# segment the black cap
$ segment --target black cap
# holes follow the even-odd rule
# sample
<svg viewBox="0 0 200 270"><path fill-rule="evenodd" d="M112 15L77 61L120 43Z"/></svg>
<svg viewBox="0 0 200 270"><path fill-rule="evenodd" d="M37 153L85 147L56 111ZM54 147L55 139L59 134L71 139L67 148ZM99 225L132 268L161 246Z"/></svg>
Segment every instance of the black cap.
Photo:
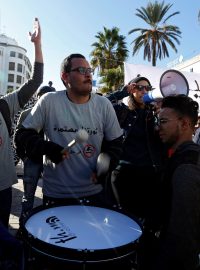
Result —
<svg viewBox="0 0 200 270"><path fill-rule="evenodd" d="M46 93L51 92L55 92L55 88L48 86L42 86L42 87L38 89L37 93L37 97L39 97Z"/></svg>
<svg viewBox="0 0 200 270"><path fill-rule="evenodd" d="M140 81L144 80L145 81L150 85L152 84L150 82L146 77L138 76L137 77L131 80L128 84L137 83Z"/></svg>

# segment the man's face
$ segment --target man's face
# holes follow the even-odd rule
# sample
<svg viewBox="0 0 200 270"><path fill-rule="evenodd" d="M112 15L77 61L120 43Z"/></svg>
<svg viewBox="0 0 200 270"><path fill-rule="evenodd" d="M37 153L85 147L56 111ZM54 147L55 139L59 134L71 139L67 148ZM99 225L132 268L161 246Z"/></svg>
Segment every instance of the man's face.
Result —
<svg viewBox="0 0 200 270"><path fill-rule="evenodd" d="M92 90L92 75L91 68L89 64L85 59L79 58L73 58L71 62L71 71L68 73L64 73L63 75L65 83L68 87L68 89L72 91L75 94L81 96L86 96L90 94Z"/></svg>
<svg viewBox="0 0 200 270"><path fill-rule="evenodd" d="M159 117L159 135L161 139L162 142L167 144L170 146L172 146L178 142L181 136L182 129L181 128L181 119L173 109L169 108L163 108L160 110Z"/></svg>

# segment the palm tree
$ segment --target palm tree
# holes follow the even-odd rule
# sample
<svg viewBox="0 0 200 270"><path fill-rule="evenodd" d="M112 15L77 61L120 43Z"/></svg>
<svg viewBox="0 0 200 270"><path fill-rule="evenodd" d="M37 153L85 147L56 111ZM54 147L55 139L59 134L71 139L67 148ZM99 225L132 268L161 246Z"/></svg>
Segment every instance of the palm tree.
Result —
<svg viewBox="0 0 200 270"><path fill-rule="evenodd" d="M134 44L133 49L133 56L138 53L141 48L144 47L144 53L143 58L149 60L147 61L152 62L152 66L156 66L157 58L162 59L169 56L167 45L168 45L177 53L176 47L174 43L175 41L178 45L180 44L179 40L181 32L178 26L167 24L167 21L172 17L180 13L181 12L175 12L169 15L166 15L169 10L173 4L166 4L165 6L164 0L161 4L156 1L153 3L149 2L146 8L142 7L140 9L136 9L137 11L136 15L147 23L151 28L137 28L130 30L128 34L131 34L136 32L140 32L139 36L133 40L132 44Z"/></svg>
<svg viewBox="0 0 200 270"><path fill-rule="evenodd" d="M101 78L99 82L101 84L103 84L103 86L98 89L102 92L100 93L106 93L110 91L114 91L122 87L124 80L124 70L122 70L120 66L119 67L110 69L108 69L104 75Z"/></svg>
<svg viewBox="0 0 200 270"><path fill-rule="evenodd" d="M99 40L91 45L95 48L94 49L90 54L91 58L91 64L94 69L98 68L99 74L101 76L106 76L105 83L109 86L111 85L111 81L108 82L109 78L111 78L109 71L109 68L113 70L113 74L123 69L123 64L126 59L128 56L128 51L125 39L125 36L119 34L119 28L115 27L111 29L107 29L106 27L103 27L103 32L99 32L94 36ZM116 85L122 84L123 80L122 76L116 76L116 82L115 80ZM114 86L112 81L112 83L112 89ZM116 71L115 71L112 69L116 69Z"/></svg>
<svg viewBox="0 0 200 270"><path fill-rule="evenodd" d="M98 32L96 36L95 37L99 40L91 45L95 48L94 49L90 55L92 57L91 61L91 65L95 68L100 68L100 71L101 70L118 67L118 66L123 64L123 61L127 58L128 54L128 52L124 36L119 34L119 28L115 27L114 26L111 30L104 27L103 26L104 30L103 32Z"/></svg>

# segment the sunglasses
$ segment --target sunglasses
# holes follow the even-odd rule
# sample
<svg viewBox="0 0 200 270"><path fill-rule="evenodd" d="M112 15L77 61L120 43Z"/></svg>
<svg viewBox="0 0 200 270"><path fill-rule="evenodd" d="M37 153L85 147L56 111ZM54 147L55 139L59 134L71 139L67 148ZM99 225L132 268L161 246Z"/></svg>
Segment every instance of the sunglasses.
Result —
<svg viewBox="0 0 200 270"><path fill-rule="evenodd" d="M142 90L151 91L152 90L152 86L150 85L137 85L136 83L136 87L138 91L144 91Z"/></svg>
<svg viewBox="0 0 200 270"><path fill-rule="evenodd" d="M70 72L72 72L76 71L80 73L81 75L92 74L94 73L94 69L90 68L82 67L76 67L78 68L71 69Z"/></svg>

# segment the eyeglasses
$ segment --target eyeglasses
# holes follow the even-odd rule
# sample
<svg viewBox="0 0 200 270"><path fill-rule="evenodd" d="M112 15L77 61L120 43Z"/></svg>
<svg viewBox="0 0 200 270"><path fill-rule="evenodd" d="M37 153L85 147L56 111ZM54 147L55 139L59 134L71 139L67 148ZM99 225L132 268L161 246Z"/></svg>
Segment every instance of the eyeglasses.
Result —
<svg viewBox="0 0 200 270"><path fill-rule="evenodd" d="M76 67L78 68L71 69L70 72L76 71L80 73L81 75L92 74L94 73L94 70L92 68L80 67Z"/></svg>
<svg viewBox="0 0 200 270"><path fill-rule="evenodd" d="M136 87L138 91L144 91L142 90L151 91L152 90L152 86L150 85L137 85L136 83Z"/></svg>
<svg viewBox="0 0 200 270"><path fill-rule="evenodd" d="M181 118L169 119L165 118L167 119L163 118L159 119L158 117L157 121L157 125L159 125L157 126L164 125L169 122L172 121L178 120Z"/></svg>

